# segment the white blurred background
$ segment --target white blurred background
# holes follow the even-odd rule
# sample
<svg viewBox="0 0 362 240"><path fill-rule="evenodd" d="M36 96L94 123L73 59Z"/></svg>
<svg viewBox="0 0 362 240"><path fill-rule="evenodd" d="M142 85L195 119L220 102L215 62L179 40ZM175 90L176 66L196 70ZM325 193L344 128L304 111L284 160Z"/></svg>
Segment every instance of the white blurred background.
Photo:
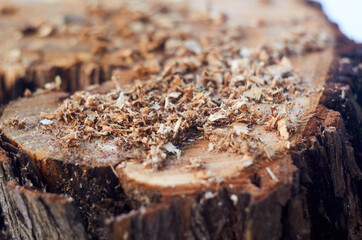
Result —
<svg viewBox="0 0 362 240"><path fill-rule="evenodd" d="M322 5L323 9L326 13L328 15L329 19L338 24L343 33L351 39L357 42L362 43L362 0L318 0Z"/></svg>

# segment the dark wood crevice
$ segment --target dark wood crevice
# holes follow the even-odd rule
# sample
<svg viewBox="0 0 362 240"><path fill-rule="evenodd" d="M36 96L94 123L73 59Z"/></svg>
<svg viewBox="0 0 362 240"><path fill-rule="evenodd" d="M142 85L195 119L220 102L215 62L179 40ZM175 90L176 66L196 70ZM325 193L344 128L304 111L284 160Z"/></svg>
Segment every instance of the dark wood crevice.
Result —
<svg viewBox="0 0 362 240"><path fill-rule="evenodd" d="M67 66L53 66L49 67L46 63L40 63L30 66L25 69L26 73L24 76L19 76L14 80L14 84L11 88L6 90L7 94L1 95L0 103L5 104L14 99L24 96L24 92L27 88L33 92L39 88L43 88L45 84L53 82L56 76L60 76L62 80L61 89L68 92L72 93L79 90L83 90L89 85L102 83L110 79L110 72L112 72L111 68L107 69L108 68L100 63L76 62ZM4 81L10 81L0 71L0 84L4 85ZM4 87L1 89L5 89L5 85Z"/></svg>
<svg viewBox="0 0 362 240"><path fill-rule="evenodd" d="M361 169L362 155L362 145L361 132L362 122L360 105L356 103L362 97L360 94L361 86L357 84L361 81L362 74L355 70L362 61L359 53L362 46L355 44L340 34L335 50L337 55L330 69L329 77L326 82L325 90L316 111L315 116L310 119L306 129L305 149L293 156L294 162L301 172L300 181L305 191L311 223L311 239L362 239L362 204L361 199L362 173Z"/></svg>
<svg viewBox="0 0 362 240"><path fill-rule="evenodd" d="M0 199L1 207L4 218L2 224L2 239L45 239L49 238L56 239L86 239L86 232L79 214L73 200L64 195L48 193L35 189L26 173L30 168L30 162L25 166L21 166L22 161L12 152L1 149L0 154L0 187L1 195ZM25 185L20 185L19 178Z"/></svg>
<svg viewBox="0 0 362 240"><path fill-rule="evenodd" d="M255 173L249 177L250 180L252 184L254 184L256 187L261 188L261 181L260 176L256 173Z"/></svg>
<svg viewBox="0 0 362 240"><path fill-rule="evenodd" d="M110 166L91 168L87 166L76 165L54 160L43 168L41 162L34 159L26 152L18 147L10 143L7 138L1 135L0 146L8 158L1 162L2 173L2 180L5 185L9 182L13 182L29 191L37 191L46 192L50 194L58 194L72 197L77 213L81 216L83 224L89 235L89 238L98 238L100 236L107 238L108 227L105 226L104 219L130 211L131 209L129 202L123 192L118 179L114 174ZM53 179L54 173L56 171L61 178Z"/></svg>
<svg viewBox="0 0 362 240"><path fill-rule="evenodd" d="M16 181L20 186L24 186L41 190L45 190L45 184L43 176L42 176L38 167L34 162L30 156L26 152L22 151L16 146L10 143L8 139L4 136L0 134L0 145L1 149L8 157L7 159L1 162L3 170L6 173L3 177L5 181Z"/></svg>

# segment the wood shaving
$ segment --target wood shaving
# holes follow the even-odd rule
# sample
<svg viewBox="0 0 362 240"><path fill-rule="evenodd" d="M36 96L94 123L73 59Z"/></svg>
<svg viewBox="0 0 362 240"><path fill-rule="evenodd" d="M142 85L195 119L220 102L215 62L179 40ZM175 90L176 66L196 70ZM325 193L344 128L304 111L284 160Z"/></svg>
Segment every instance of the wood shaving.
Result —
<svg viewBox="0 0 362 240"><path fill-rule="evenodd" d="M288 140L289 138L289 133L287 127L287 122L285 118L284 118L278 121L278 128L280 135L283 139Z"/></svg>
<svg viewBox="0 0 362 240"><path fill-rule="evenodd" d="M264 150L266 154L266 156L270 159L272 159L274 157L275 153L275 152L272 146L270 145L266 145L264 148Z"/></svg>
<svg viewBox="0 0 362 240"><path fill-rule="evenodd" d="M176 154L179 158L186 138L194 133L210 142L208 151L227 151L240 154L251 159L273 158L279 153L262 141L256 133L256 128L261 127L268 131L279 131L281 141L289 140L293 134L293 128L299 124L298 119L290 119L289 112L293 110L295 103L289 101L297 93L307 92L302 85L303 80L298 75L288 58L294 55L301 55L314 51L319 51L330 41L326 33L303 33L293 34L282 39L262 44L256 48L248 48L239 44L239 40L246 36L244 27L229 24L226 17L216 18L172 5L167 7L168 11L156 4L152 9L152 14L125 6L121 8L115 20L115 32L123 37L129 46L119 51L117 62L125 68L113 74L112 80L115 84L115 88L106 93L98 94L85 91L75 93L68 99L53 113L48 113L46 119L61 122L67 126L59 130L58 135L67 147L78 146L81 141L89 141L93 139L114 140L117 144L119 151L142 152L138 158L145 166L157 169L167 165L167 156ZM60 89L61 79L57 76L54 83L46 84L47 89ZM133 81L129 86L120 84L126 72ZM106 36L99 35L97 42L107 43ZM93 54L105 53L106 49L99 49ZM260 110L260 105L268 107ZM281 112L281 105L286 109Z"/></svg>
<svg viewBox="0 0 362 240"><path fill-rule="evenodd" d="M47 82L44 86L45 89L50 90L59 90L62 82L61 77L58 75L57 75L54 80L54 82L48 83Z"/></svg>
<svg viewBox="0 0 362 240"><path fill-rule="evenodd" d="M237 195L233 194L230 196L230 199L233 203L234 206L237 206L238 200L238 199Z"/></svg>
<svg viewBox="0 0 362 240"><path fill-rule="evenodd" d="M192 170L199 170L204 169L205 164L204 163L201 159L197 158L190 158L189 160L189 164L185 166L185 169Z"/></svg>
<svg viewBox="0 0 362 240"><path fill-rule="evenodd" d="M45 125L49 125L53 123L53 121L51 120L45 119L43 119L39 121L40 124Z"/></svg>
<svg viewBox="0 0 362 240"><path fill-rule="evenodd" d="M27 88L24 92L24 96L25 98L29 98L32 94L30 90L28 89Z"/></svg>
<svg viewBox="0 0 362 240"><path fill-rule="evenodd" d="M266 167L266 169L269 174L274 182L277 182L275 183L279 182L279 180L272 171L269 167Z"/></svg>
<svg viewBox="0 0 362 240"><path fill-rule="evenodd" d="M4 126L11 126L13 128L21 129L25 129L28 123L27 119L19 120L18 116L16 114L15 116L8 120L3 123Z"/></svg>
<svg viewBox="0 0 362 240"><path fill-rule="evenodd" d="M171 142L169 142L167 143L163 146L167 152L172 153L177 155L177 159L180 159L181 153L181 151L174 146Z"/></svg>

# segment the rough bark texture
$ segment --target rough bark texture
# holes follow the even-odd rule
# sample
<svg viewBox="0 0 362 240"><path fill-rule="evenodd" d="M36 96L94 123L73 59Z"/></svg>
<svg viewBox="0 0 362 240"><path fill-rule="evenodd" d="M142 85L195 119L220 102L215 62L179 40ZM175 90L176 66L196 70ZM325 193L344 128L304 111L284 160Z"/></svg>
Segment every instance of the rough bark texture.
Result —
<svg viewBox="0 0 362 240"><path fill-rule="evenodd" d="M8 66L4 69L0 69L0 90L2 86L5 90L1 91L0 99L0 103L6 103L10 100L23 95L26 88L30 89L33 91L38 88L43 86L47 83L54 81L56 76L60 76L63 81L61 87L64 91L73 92L80 89L83 89L92 84L99 84L109 79L109 73L111 70L106 66L102 68L101 63L74 61L66 62L66 65L59 66L55 66L42 62L34 64L30 66Z"/></svg>
<svg viewBox="0 0 362 240"><path fill-rule="evenodd" d="M257 198L252 192L256 189L266 188L264 179L271 176L259 172L249 178L253 186L249 189L235 188L229 185L222 185L214 192L206 189L193 195L174 198L164 203L157 194L149 205L127 213L130 209L128 201L118 179L114 174L111 167L90 168L54 160L45 164L34 161L31 157L4 138L0 139L0 198L1 208L0 227L2 239L75 239L98 238L133 239L339 239L362 239L362 134L361 130L362 114L360 106L362 102L362 68L358 67L362 60L362 46L354 44L339 34L334 63L330 68L330 77L326 82L325 90L313 117L309 121L304 133L303 143L291 151L291 158L281 162L280 168L291 171L279 174L283 176L291 176L268 188L269 193ZM40 86L59 75L70 82L64 82L64 89L73 91L89 84L102 82L104 71L96 63L87 65L75 63L67 67L54 67L44 70L34 69L14 81L23 86ZM4 100L22 94L12 92L8 95L0 96ZM109 217L109 229L104 224L104 220ZM0 83L4 81L4 75L0 75ZM0 93L4 88L4 84L0 84ZM58 194L68 194L70 198ZM55 175L61 176L54 180ZM291 162L298 168L293 168ZM110 216L124 214L117 217Z"/></svg>
<svg viewBox="0 0 362 240"><path fill-rule="evenodd" d="M239 202L235 206L231 200L232 189L222 189L211 199L205 199L203 192L192 200L177 199L166 205L152 207L144 209L113 219L111 223L115 239L182 239L187 237L201 239L362 239L362 205L361 201L362 183L362 147L361 128L362 118L360 105L362 101L361 89L362 75L359 65L362 61L362 46L354 43L344 37L336 27L338 36L334 61L330 68L329 77L326 82L325 89L314 115L309 121L304 133L303 143L291 152L293 163L298 167L298 171L294 173L292 184L280 186L266 197L257 201L253 201L248 194L235 193Z"/></svg>
<svg viewBox="0 0 362 240"><path fill-rule="evenodd" d="M115 239L120 239L124 238L133 239L228 239L305 239L310 235L308 213L302 212L304 201L303 196L291 196L293 187L282 185L274 190L266 197L259 201L253 201L249 193L239 193L227 188L223 188L216 192L213 197L206 197L205 192L200 193L197 197L189 199L180 199L171 201L169 204L164 204L148 209L141 209L136 212L117 218L111 223Z"/></svg>
<svg viewBox="0 0 362 240"><path fill-rule="evenodd" d="M360 104L362 98L361 91L361 71L358 66L361 62L361 45L355 45L341 35L336 50L338 55L330 69L330 77L326 82L326 89L321 99L315 115L309 122L306 132L306 150L302 150L302 158L295 158L295 163L301 170L301 183L305 186L309 212L311 217L312 237L316 239L362 239L362 233L361 192L362 180L361 164L362 160L361 156L362 150L361 128L362 118Z"/></svg>
<svg viewBox="0 0 362 240"><path fill-rule="evenodd" d="M292 152L294 164L300 169L295 173L292 186L282 185L263 199L253 202L248 194L233 193L231 189L226 188L221 190L211 199L205 199L205 192L201 193L194 199L181 199L172 201L171 203L139 210L133 213L112 220L111 224L115 239L182 239L187 237L199 239L304 239L362 239L361 188L362 173L359 167L361 160L360 130L353 126L354 131L347 133L341 113L327 108L321 103L306 130L305 144L300 151ZM347 114L357 120L356 114L359 110L353 108L359 105L353 105L347 97L345 104L352 108ZM233 205L231 198L232 193L238 198L237 204ZM347 96L353 97L350 91ZM325 92L323 99L327 100ZM335 94L339 99L341 94ZM332 80L337 76L332 75Z"/></svg>
<svg viewBox="0 0 362 240"><path fill-rule="evenodd" d="M1 164L0 171L0 189L1 193L0 200L3 217L2 222L7 232L1 236L5 239L83 239L87 239L87 235L80 216L72 199L61 195L41 192L37 190L33 190L20 186L16 180L22 179L26 181L26 185L32 184L28 178L23 178L27 171L26 167L18 168L21 164L14 153L1 150L0 155Z"/></svg>
<svg viewBox="0 0 362 240"><path fill-rule="evenodd" d="M1 163L3 180L2 178L4 196L9 195L9 197L5 197L1 203L2 209L9 209L8 202L12 202L12 195L16 194L16 187L12 190L8 190L7 186L9 182L15 182L30 189L37 189L46 191L51 196L59 196L56 194L65 194L71 197L68 204L71 205L65 212L74 213L77 217L76 222L80 223L82 227L86 229L89 236L86 238L108 238L108 229L103 220L115 214L120 214L129 210L128 202L125 199L122 188L119 185L119 181L114 174L110 167L105 167L91 168L88 166L69 164L59 161L53 161L48 164L37 163L24 151L10 143L3 135L0 144L1 151L5 151L9 158L5 158ZM14 226L14 229L18 229L10 218L12 210L8 212L4 212L5 220L8 225ZM16 239L32 239L31 237L14 234L11 231L11 236ZM67 225L67 221L65 217L60 218L60 224L63 218ZM52 177L56 171L58 178ZM60 229L60 234L65 229ZM36 237L33 239L45 239Z"/></svg>

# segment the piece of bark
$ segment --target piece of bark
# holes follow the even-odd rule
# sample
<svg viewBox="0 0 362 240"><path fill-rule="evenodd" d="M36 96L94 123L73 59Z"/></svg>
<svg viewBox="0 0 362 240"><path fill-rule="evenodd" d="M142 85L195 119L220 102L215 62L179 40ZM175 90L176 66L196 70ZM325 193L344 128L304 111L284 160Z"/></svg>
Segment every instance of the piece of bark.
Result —
<svg viewBox="0 0 362 240"><path fill-rule="evenodd" d="M237 183L231 183L233 187L227 186L203 190L192 196L182 196L169 202L140 209L134 212L112 219L110 223L115 239L182 239L186 238L207 239L279 239L285 236L284 231L290 232L291 238L308 238L310 233L308 213L304 212L302 207L305 202L302 195L297 194L298 183L292 185L292 179L280 179L279 183L270 184L268 171L264 169L255 173L260 178L257 186L250 182L239 187ZM269 167L276 173L285 171L284 175L295 172L294 166L287 166L289 161L284 161Z"/></svg>
<svg viewBox="0 0 362 240"><path fill-rule="evenodd" d="M40 134L35 128L42 119L39 114L43 111L50 112L56 108L66 94L53 92L40 94L11 103L2 114L1 121L7 121L17 114L20 119L27 118L32 127L28 129L4 128L5 142L9 145L17 148L31 156L28 162L33 163L38 172L34 173L46 187L46 190L53 193L66 193L73 197L92 237L107 238L107 227L97 225L109 217L111 230L114 239L161 239L206 238L265 239L304 239L313 238L318 239L341 238L358 239L361 233L359 228L361 216L360 207L360 171L358 164L360 138L357 133L360 122L359 107L352 97L346 103L346 110L341 107L343 103L336 101L340 95L329 83L325 84L328 69L332 70L345 69L340 66L330 65L339 63L341 34L325 20L321 12L293 1L291 12L286 12L288 21L293 16L302 17L306 26L313 28L325 28L333 33L333 38L336 42L323 51L292 59L293 64L302 76L312 80L311 89L325 85L323 96L317 95L304 103L310 107L309 122L299 136L307 143L293 146L293 150L284 157L273 162L265 161L253 170L245 170L236 155L224 153L208 153L206 143L201 141L185 149L185 156L201 156L206 162L206 169L221 170L216 174L222 177L223 181L208 184L191 174L183 174L176 165L162 171L154 171L146 169L137 162L127 162L125 167L116 167L119 159L126 158L128 154L122 155L105 153L112 157L103 162L97 161L103 157L96 147L98 143L92 141L79 148L63 151L62 147L53 136ZM230 1L226 1L216 6L224 9L236 19L242 6ZM355 47L344 51L343 56L357 52L355 43L345 41L345 45ZM342 112L347 126L335 111L325 110L322 104ZM343 77L349 78L356 70L348 70L331 79ZM271 36L263 32L257 37L249 39L250 43ZM248 11L252 14L265 15L244 7L244 11ZM99 70L91 70L87 77L98 74ZM356 82L356 75L349 80L351 85ZM135 210L129 213L128 201ZM240 172L240 176L229 178L235 172ZM357 58L352 64L352 69L359 63ZM80 83L72 79L75 89ZM347 96L353 96L349 91L344 90ZM119 217L111 217L121 213L126 213ZM323 167L316 165L317 159ZM97 214L105 210L104 216ZM69 70L70 77L75 70ZM107 200L102 202L104 193ZM314 146L309 151L307 146ZM314 19L312 24L308 19Z"/></svg>
<svg viewBox="0 0 362 240"><path fill-rule="evenodd" d="M360 194L362 174L361 170L362 148L361 128L362 124L361 105L357 104L362 100L359 84L361 77L360 73L352 69L361 63L361 45L357 45L340 35L336 47L337 56L330 68L329 77L326 81L326 87L316 111L315 116L311 118L305 131L306 141L306 149L300 152L302 157L298 156L294 162L301 170L300 180L306 188L306 193L312 226L312 235L317 239L358 239L362 238L361 225L362 221L361 204L361 194Z"/></svg>
<svg viewBox="0 0 362 240"><path fill-rule="evenodd" d="M46 193L42 193L35 191L30 191L11 183L6 186L2 185L2 209L5 216L6 226L9 227L10 237L17 239L46 239L50 238L55 239L88 239L81 219L72 200L68 198ZM15 213L17 215L11 215Z"/></svg>
<svg viewBox="0 0 362 240"><path fill-rule="evenodd" d="M57 194L45 193L38 190L32 189L20 186L16 181L21 178L26 179L21 176L14 177L22 171L26 175L26 171L30 171L31 167L20 167L21 165L13 152L6 152L1 149L0 156L1 165L0 168L0 177L1 194L0 201L5 227L8 233L3 236L12 239L46 239L50 238L55 239L87 239L87 235L80 216L72 199L68 197ZM30 185L30 176L26 185ZM27 173L33 174L31 171Z"/></svg>

